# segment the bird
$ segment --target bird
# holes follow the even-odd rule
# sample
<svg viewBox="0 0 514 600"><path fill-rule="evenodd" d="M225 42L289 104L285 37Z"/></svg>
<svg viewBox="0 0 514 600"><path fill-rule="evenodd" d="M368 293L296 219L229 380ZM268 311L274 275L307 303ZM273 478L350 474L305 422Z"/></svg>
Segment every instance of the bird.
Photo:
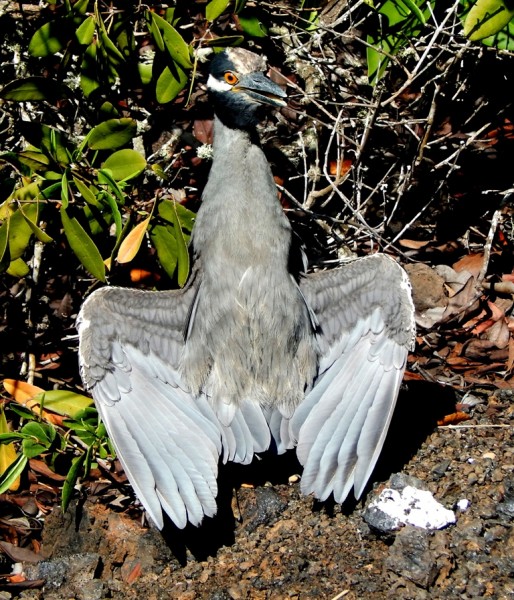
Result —
<svg viewBox="0 0 514 600"><path fill-rule="evenodd" d="M347 261L335 268L308 273L295 262L292 228L282 208L272 172L259 141L257 127L266 111L286 106L286 91L267 76L266 58L243 48L230 48L214 55L206 85L214 110L213 160L191 237L193 265L188 282L181 290L155 291L106 286L92 292L83 304L78 317L80 372L85 386L90 392L131 485L153 523L162 530L165 513L178 528L201 524L204 518L216 515L217 480L220 464L230 462L248 464L266 450L278 454L294 449L303 468L300 491L323 501L332 495L341 504L352 490L357 500L363 493L384 443L414 337L414 312L408 276L394 259L379 253Z"/></svg>

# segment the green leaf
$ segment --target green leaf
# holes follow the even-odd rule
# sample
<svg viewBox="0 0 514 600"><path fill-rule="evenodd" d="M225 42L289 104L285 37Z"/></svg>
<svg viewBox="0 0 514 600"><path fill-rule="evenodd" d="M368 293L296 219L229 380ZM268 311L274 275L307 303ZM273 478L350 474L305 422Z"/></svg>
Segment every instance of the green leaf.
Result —
<svg viewBox="0 0 514 600"><path fill-rule="evenodd" d="M239 15L239 22L241 27L246 34L255 37L266 37L268 34L267 29L260 19L256 16L248 15L250 16Z"/></svg>
<svg viewBox="0 0 514 600"><path fill-rule="evenodd" d="M99 183L108 186L110 190L114 193L120 205L124 205L125 199L121 186L122 182L118 183L112 176L110 171L103 169L99 169L97 173Z"/></svg>
<svg viewBox="0 0 514 600"><path fill-rule="evenodd" d="M62 510L64 513L67 509L72 496L75 485L85 462L86 456L86 452L85 452L79 456L74 458L72 462L72 465L66 477L66 479L63 485L61 497L61 504Z"/></svg>
<svg viewBox="0 0 514 600"><path fill-rule="evenodd" d="M143 85L147 85L151 83L153 74L153 65L144 63L138 63L138 68L139 76Z"/></svg>
<svg viewBox="0 0 514 600"><path fill-rule="evenodd" d="M25 436L29 436L35 439L46 446L50 446L56 438L56 430L52 425L34 421L33 421L26 424L22 427L21 432Z"/></svg>
<svg viewBox="0 0 514 600"><path fill-rule="evenodd" d="M99 76L99 69L97 61L97 47L96 43L91 43L84 53L81 67L80 86L84 94L87 98L96 90L100 87Z"/></svg>
<svg viewBox="0 0 514 600"><path fill-rule="evenodd" d="M21 163L29 167L32 171L44 173L48 170L50 163L49 158L44 154L42 152L30 150L26 150L18 153L18 158Z"/></svg>
<svg viewBox="0 0 514 600"><path fill-rule="evenodd" d="M237 14L239 14L245 7L247 0L236 0L234 12Z"/></svg>
<svg viewBox="0 0 514 600"><path fill-rule="evenodd" d="M130 179L139 175L146 167L146 159L138 152L131 149L122 149L110 155L105 161L102 166L102 169L109 169L114 180L118 181Z"/></svg>
<svg viewBox="0 0 514 600"><path fill-rule="evenodd" d="M77 40L79 44L87 46L92 43L94 35L96 29L96 25L95 20L93 16L88 16L77 29L75 33Z"/></svg>
<svg viewBox="0 0 514 600"><path fill-rule="evenodd" d="M367 37L367 41L370 45L367 49L368 77L373 86L382 77L389 62L389 55L393 55L406 46L411 38L419 35L424 24L430 15L433 0L385 0L377 11L382 17L376 31Z"/></svg>
<svg viewBox="0 0 514 600"><path fill-rule="evenodd" d="M53 239L25 214L24 210L21 205L18 210L20 211L26 223L29 227L38 240L44 243L48 243L53 241Z"/></svg>
<svg viewBox="0 0 514 600"><path fill-rule="evenodd" d="M119 148L129 142L136 135L137 129L137 122L133 119L125 118L119 119L110 119L101 123L90 131L87 141L89 148L95 150L111 150Z"/></svg>
<svg viewBox="0 0 514 600"><path fill-rule="evenodd" d="M105 265L100 254L99 250L75 217L70 218L63 207L60 210L64 231L72 250L86 269L96 278L105 283Z"/></svg>
<svg viewBox="0 0 514 600"><path fill-rule="evenodd" d="M177 278L179 286L183 287L187 280L189 273L189 254L186 240L182 230L181 224L177 212L177 203L173 203L173 221L177 243L177 247L178 269Z"/></svg>
<svg viewBox="0 0 514 600"><path fill-rule="evenodd" d="M69 42L72 38L74 26L74 19L66 18L49 21L36 31L30 40L28 50L31 55L35 57L45 57L61 51Z"/></svg>
<svg viewBox="0 0 514 600"><path fill-rule="evenodd" d="M22 441L22 451L25 456L30 459L36 457L40 455L48 450L48 446L41 444L33 439L29 438Z"/></svg>
<svg viewBox="0 0 514 600"><path fill-rule="evenodd" d="M14 441L18 441L24 439L24 435L18 432L7 432L5 433L0 433L0 444L8 444ZM3 471L0 468L0 475Z"/></svg>
<svg viewBox="0 0 514 600"><path fill-rule="evenodd" d="M22 442L22 453L28 458L33 458L49 450L56 436L56 431L52 426L33 421L25 424L21 431L25 437Z"/></svg>
<svg viewBox="0 0 514 600"><path fill-rule="evenodd" d="M30 271L29 267L25 261L21 258L17 258L10 263L8 268L6 272L13 277L20 278L27 276Z"/></svg>
<svg viewBox="0 0 514 600"><path fill-rule="evenodd" d="M98 12L96 12L99 28L99 46L105 56L114 68L125 62L125 58L120 51L111 40L105 27L105 25Z"/></svg>
<svg viewBox="0 0 514 600"><path fill-rule="evenodd" d="M0 447L0 477L16 462L17 458L15 447L12 441L8 442L4 439L7 437L12 436L4 411L3 406L0 406L0 433L4 438L2 445ZM14 491L18 489L20 481L17 477L9 488Z"/></svg>
<svg viewBox="0 0 514 600"><path fill-rule="evenodd" d="M180 221L180 226L190 232L191 232L193 228L196 216L194 212L191 211L179 203L174 201L166 200L161 200L158 205L158 214L164 219L173 225L175 213L177 214Z"/></svg>
<svg viewBox="0 0 514 600"><path fill-rule="evenodd" d="M156 249L158 258L161 265L169 277L173 278L177 265L178 258L177 247L177 242L173 233L164 225L155 225L150 231L150 236L152 243Z"/></svg>
<svg viewBox="0 0 514 600"><path fill-rule="evenodd" d="M190 49L189 47L177 30L164 19L155 13L151 11L151 18L152 20L162 33L164 43L173 61L185 69L189 69L193 66L190 55Z"/></svg>
<svg viewBox="0 0 514 600"><path fill-rule="evenodd" d="M31 227L26 223L27 218L36 223L38 219L38 203L24 205L24 214L19 210L15 211L10 217L9 232L9 249L11 261L21 257L25 251L33 234Z"/></svg>
<svg viewBox="0 0 514 600"><path fill-rule="evenodd" d="M62 174L61 187L61 199L62 205L64 209L67 209L69 205L69 191L67 173L66 171Z"/></svg>
<svg viewBox="0 0 514 600"><path fill-rule="evenodd" d="M220 16L227 8L230 3L230 0L211 0L206 7L206 19L211 22Z"/></svg>
<svg viewBox="0 0 514 600"><path fill-rule="evenodd" d="M64 420L64 425L75 431L82 430L85 428L89 431L93 431L97 428L99 423L98 416L98 412L94 406L86 407L86 408L75 416L73 421Z"/></svg>
<svg viewBox="0 0 514 600"><path fill-rule="evenodd" d="M77 177L73 176L73 180L77 189L87 203L96 208L102 209L102 205L90 187L88 186Z"/></svg>
<svg viewBox="0 0 514 600"><path fill-rule="evenodd" d="M187 82L187 76L183 70L176 65L175 75L167 65L159 77L156 84L156 96L157 100L160 104L164 104L174 99L185 86Z"/></svg>
<svg viewBox="0 0 514 600"><path fill-rule="evenodd" d="M3 494L9 490L15 483L19 478L24 470L28 462L28 458L24 455L20 454L17 459L3 474L0 478L0 494Z"/></svg>
<svg viewBox="0 0 514 600"><path fill-rule="evenodd" d="M73 5L72 9L74 14L78 14L83 15L86 13L88 6L89 0L77 0Z"/></svg>
<svg viewBox="0 0 514 600"><path fill-rule="evenodd" d="M464 34L472 41L478 41L493 35L501 31L514 17L514 8L511 2L507 2L504 0L478 0L469 12L464 22Z"/></svg>
<svg viewBox="0 0 514 600"><path fill-rule="evenodd" d="M10 262L9 241L9 234L10 218L6 218L0 227L0 272L2 272L6 269Z"/></svg>
<svg viewBox="0 0 514 600"><path fill-rule="evenodd" d="M507 50L514 53L514 21L510 21L506 27L496 34L492 36L485 38L481 40L482 44L502 50Z"/></svg>
<svg viewBox="0 0 514 600"><path fill-rule="evenodd" d="M154 13L151 11L147 11L146 15L147 17L148 26L149 30L153 37L158 49L162 52L165 50L165 46L163 37L159 28L157 24L157 20L153 18Z"/></svg>
<svg viewBox="0 0 514 600"><path fill-rule="evenodd" d="M116 230L116 240L119 241L123 228L121 214L119 210L118 206L114 198L110 193L104 192L103 197L107 202L109 206L115 224Z"/></svg>
<svg viewBox="0 0 514 600"><path fill-rule="evenodd" d="M66 390L53 390L46 391L42 394L37 395L34 400L40 403L46 409L63 416L67 416L74 418L86 408L91 406L93 402L92 398Z"/></svg>
<svg viewBox="0 0 514 600"><path fill-rule="evenodd" d="M14 80L4 86L0 92L0 97L6 100L22 102L23 101L47 101L52 104L61 99L70 98L74 96L69 87L61 83L46 77L40 77L34 76L21 79Z"/></svg>
<svg viewBox="0 0 514 600"><path fill-rule="evenodd" d="M68 150L68 142L65 134L61 131L55 128L40 123L32 122L23 122L19 124L21 134L28 142L48 155L60 165L64 167L70 164L71 160L70 154Z"/></svg>

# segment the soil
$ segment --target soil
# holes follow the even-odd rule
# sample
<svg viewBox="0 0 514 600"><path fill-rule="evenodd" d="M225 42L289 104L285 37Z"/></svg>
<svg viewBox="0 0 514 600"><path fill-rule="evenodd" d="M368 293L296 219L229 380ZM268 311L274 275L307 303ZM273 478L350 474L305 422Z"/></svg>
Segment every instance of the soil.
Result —
<svg viewBox="0 0 514 600"><path fill-rule="evenodd" d="M339 505L316 503L300 494L294 456L265 458L252 466L221 470L219 514L198 527L181 531L169 526L162 533L101 502L77 501L64 516L58 507L46 518L41 553L46 559L23 567L28 580L46 580L43 588L24 590L17 597L26 600L99 600L104 598L137 599L218 600L308 598L384 599L491 598L502 600L514 598L514 445L511 432L514 425L514 404L511 392L496 392L472 409L471 419L457 426L437 426L436 420L448 411L453 402L453 392L441 386L410 381L402 392L396 415L374 478L374 486L361 501ZM406 482L430 491L441 504L456 512L456 524L435 532L407 525L395 531L380 532L366 522L366 506L391 480L391 470L403 465L401 473ZM1 600L13 597L12 590L0 594Z"/></svg>

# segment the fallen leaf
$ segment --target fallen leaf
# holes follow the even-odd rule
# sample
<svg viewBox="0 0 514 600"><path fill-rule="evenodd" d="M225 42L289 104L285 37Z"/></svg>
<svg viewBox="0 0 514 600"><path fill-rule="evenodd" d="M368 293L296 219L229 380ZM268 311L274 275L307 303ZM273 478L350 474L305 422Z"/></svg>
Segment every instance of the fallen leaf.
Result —
<svg viewBox="0 0 514 600"><path fill-rule="evenodd" d="M160 281L160 274L156 273L142 269L131 269L130 274L130 278L132 282L136 283L150 279L154 282Z"/></svg>
<svg viewBox="0 0 514 600"><path fill-rule="evenodd" d="M437 421L437 425L441 426L450 425L454 425L459 423L471 419L470 415L465 412L458 411L445 416L441 419Z"/></svg>
<svg viewBox="0 0 514 600"><path fill-rule="evenodd" d="M452 265L454 270L457 272L467 271L477 278L482 268L484 261L484 254L470 254L463 257L458 261Z"/></svg>
<svg viewBox="0 0 514 600"><path fill-rule="evenodd" d="M138 562L124 580L129 584L133 583L137 578L141 576L142 572L142 567L140 562Z"/></svg>
<svg viewBox="0 0 514 600"><path fill-rule="evenodd" d="M345 159L337 161L330 161L329 167L329 171L330 175L334 176L338 176L340 178L344 176L351 169L353 161L349 159Z"/></svg>
<svg viewBox="0 0 514 600"><path fill-rule="evenodd" d="M15 562L28 562L35 563L41 561L42 557L31 550L27 548L22 548L8 542L0 541L0 549Z"/></svg>
<svg viewBox="0 0 514 600"><path fill-rule="evenodd" d="M431 241L423 241L404 239L400 239L398 243L402 246L409 249L420 249L427 246L430 242Z"/></svg>
<svg viewBox="0 0 514 600"><path fill-rule="evenodd" d="M56 473L49 468L44 461L33 458L29 460L29 465L32 470L53 480L58 481L65 481L67 476L63 476Z"/></svg>

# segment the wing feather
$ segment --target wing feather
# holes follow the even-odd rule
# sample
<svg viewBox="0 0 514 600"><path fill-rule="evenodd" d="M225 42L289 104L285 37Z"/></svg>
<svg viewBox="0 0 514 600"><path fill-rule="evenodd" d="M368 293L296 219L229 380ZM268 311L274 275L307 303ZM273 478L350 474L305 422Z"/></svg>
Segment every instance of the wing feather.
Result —
<svg viewBox="0 0 514 600"><path fill-rule="evenodd" d="M304 466L301 486L303 492L325 500L333 492L336 502L343 502L352 488L357 499L362 494L380 453L394 409L409 350L413 342L414 330L413 308L407 276L394 261L383 255L376 255L346 263L340 268L311 275L301 282L302 292L318 319L320 343L323 353L320 360L318 378L294 414L289 424L290 436L296 441L299 460Z"/></svg>
<svg viewBox="0 0 514 600"><path fill-rule="evenodd" d="M190 309L196 295L197 282L193 282L188 289L177 292L150 292L113 288L103 288L91 295L85 303L79 316L80 360L83 380L91 392L131 484L152 520L161 528L163 524L163 509L179 528L185 527L188 521L198 526L204 516L212 516L216 513L217 474L220 455L226 460L249 463L255 452L268 449L270 435L262 410L248 401L235 408L232 420L227 425L220 421L212 404L206 395L193 396L182 382L179 365L184 345L184 331L194 314Z"/></svg>

